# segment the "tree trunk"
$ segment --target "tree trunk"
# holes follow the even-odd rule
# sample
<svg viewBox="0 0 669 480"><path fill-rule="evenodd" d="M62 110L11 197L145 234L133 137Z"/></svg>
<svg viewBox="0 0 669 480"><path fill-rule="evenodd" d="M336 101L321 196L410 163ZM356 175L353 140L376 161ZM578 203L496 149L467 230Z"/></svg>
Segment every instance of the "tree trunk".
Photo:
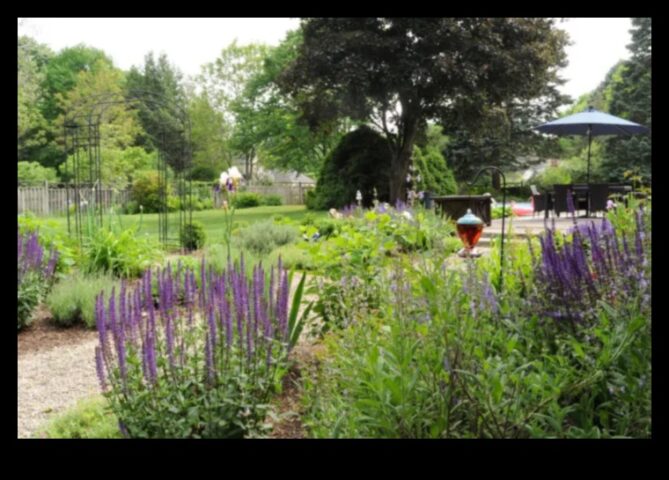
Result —
<svg viewBox="0 0 669 480"><path fill-rule="evenodd" d="M407 116L408 118L403 119L404 128L402 128L402 136L400 140L400 148L393 151L393 156L391 164L390 181L390 202L393 206L398 199L406 203L406 179L411 161L412 152L418 126L418 119Z"/></svg>

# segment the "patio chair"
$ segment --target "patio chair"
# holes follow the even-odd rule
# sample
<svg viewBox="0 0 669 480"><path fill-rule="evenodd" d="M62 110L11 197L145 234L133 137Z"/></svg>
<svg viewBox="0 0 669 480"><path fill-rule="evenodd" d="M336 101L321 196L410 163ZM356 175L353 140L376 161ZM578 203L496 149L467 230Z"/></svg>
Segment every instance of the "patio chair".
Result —
<svg viewBox="0 0 669 480"><path fill-rule="evenodd" d="M590 184L589 186L590 206L589 211L593 213L606 211L607 202L609 198L609 193L610 189L608 184Z"/></svg>
<svg viewBox="0 0 669 480"><path fill-rule="evenodd" d="M547 196L540 193L535 185L530 185L532 196L531 194L533 209L533 217L537 213L546 210L547 206Z"/></svg>
<svg viewBox="0 0 669 480"><path fill-rule="evenodd" d="M567 185L555 184L553 186L554 192L553 205L553 209L556 215L559 217L561 212L568 212L568 207L567 196L571 194L573 199L573 194L571 190L571 186Z"/></svg>

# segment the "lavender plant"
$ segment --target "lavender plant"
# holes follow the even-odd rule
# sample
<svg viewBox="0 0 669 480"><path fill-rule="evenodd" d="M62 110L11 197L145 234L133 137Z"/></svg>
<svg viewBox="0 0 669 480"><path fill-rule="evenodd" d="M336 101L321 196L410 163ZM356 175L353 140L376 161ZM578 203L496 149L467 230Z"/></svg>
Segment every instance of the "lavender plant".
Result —
<svg viewBox="0 0 669 480"><path fill-rule="evenodd" d="M33 311L48 291L53 282L58 256L58 251L52 247L47 258L44 253L44 249L40 246L37 232L25 235L17 231L17 272L18 286L17 290L18 306L17 313L18 331L30 324Z"/></svg>
<svg viewBox="0 0 669 480"><path fill-rule="evenodd" d="M602 301L616 308L634 307L644 310L650 306L650 238L646 229L643 209L635 212L635 228L631 235L617 230L605 219L598 225L593 222L587 225L577 225L571 231L571 242L564 238L558 243L555 231L548 229L541 239L541 255L536 261L536 290L531 302L532 308L538 308L542 314L574 329L580 324L590 324L597 317Z"/></svg>
<svg viewBox="0 0 669 480"><path fill-rule="evenodd" d="M390 276L380 277L385 287L380 296L380 308L370 312L364 322L353 322L350 328L327 335L328 354L306 386L306 424L311 435L318 437L408 438L429 437L456 438L538 438L645 437L650 436L650 313L642 292L649 286L639 282L626 293L619 289L616 302L609 298L611 284L623 290L622 282L635 280L634 264L649 268L641 258L650 256L646 222L639 216L638 225L626 252L624 244L619 251L621 270L610 271L623 277L614 281L595 280L598 308L591 309L587 289L582 296L558 292L556 284L551 286L553 307L560 302L572 301L570 312L588 312L589 317L577 325L578 336L569 330L549 328L539 322L550 303L535 297L547 281L563 282L562 277L544 277L542 262L531 272L518 272L530 266L530 251L511 255L509 269L522 278L499 296L488 261L469 262L462 273L448 269L440 262L394 262ZM611 263L616 266L614 239L606 240L607 225L595 232L586 231L596 239L594 248L583 237L583 254L589 272L597 275L600 249L607 263L607 241L611 242ZM568 260L582 254L574 253L573 240L553 236L553 249L542 250L559 274L565 268L574 268ZM581 270L571 272L573 282L588 280L576 276ZM621 243L623 233L614 231ZM649 279L649 270L644 270L645 281Z"/></svg>
<svg viewBox="0 0 669 480"><path fill-rule="evenodd" d="M188 268L147 270L137 288L130 290L125 283L108 298L98 295L96 318L100 342L96 350L96 366L101 386L120 422L120 427L127 436L139 438L222 438L255 435L261 431L271 393L277 388L286 369L287 354L298 339L302 323L297 317L304 282L303 278L289 306L290 277L280 263L268 273L261 265L254 266L251 278L246 277L243 257L240 263L230 264L221 274L202 268L198 273ZM153 278L158 280L157 299L152 292Z"/></svg>

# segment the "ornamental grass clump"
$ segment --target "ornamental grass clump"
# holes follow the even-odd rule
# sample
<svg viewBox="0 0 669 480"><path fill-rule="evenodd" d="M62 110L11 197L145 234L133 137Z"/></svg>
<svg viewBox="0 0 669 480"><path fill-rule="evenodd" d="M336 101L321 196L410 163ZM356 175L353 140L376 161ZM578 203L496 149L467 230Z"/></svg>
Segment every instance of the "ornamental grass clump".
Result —
<svg viewBox="0 0 669 480"><path fill-rule="evenodd" d="M644 221L644 213L642 209L636 211L636 228L634 232L617 231L605 218L599 225L593 223L574 227L571 231L572 239L557 238L553 230L547 229L545 236L541 238L541 253L536 264L536 290L532 303L546 316L575 327L579 324L591 322L596 316L602 302L617 308L650 308L650 239Z"/></svg>
<svg viewBox="0 0 669 480"><path fill-rule="evenodd" d="M96 365L101 387L119 421L121 431L127 436L137 438L224 438L257 435L262 432L270 395L279 385L286 368L287 355L299 335L302 325L297 315L304 282L303 277L289 307L290 277L280 264L268 272L259 264L247 278L243 258L220 274L202 267L198 273L189 268L147 270L136 288L129 291L125 282L107 299L102 293L97 297L96 317L100 343L96 349ZM157 278L158 288L157 299L152 292L152 278Z"/></svg>
<svg viewBox="0 0 669 480"><path fill-rule="evenodd" d="M17 294L18 302L17 317L19 330L30 324L34 310L48 291L54 279L54 274L58 258L58 252L53 246L47 258L44 253L44 249L40 246L37 232L23 235L19 232L17 236L17 270L18 288Z"/></svg>

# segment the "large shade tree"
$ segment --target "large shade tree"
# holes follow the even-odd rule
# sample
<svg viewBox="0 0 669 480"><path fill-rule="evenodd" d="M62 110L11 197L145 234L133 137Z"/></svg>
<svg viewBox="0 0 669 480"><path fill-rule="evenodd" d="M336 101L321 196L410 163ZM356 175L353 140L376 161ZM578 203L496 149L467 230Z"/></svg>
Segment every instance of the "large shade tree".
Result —
<svg viewBox="0 0 669 480"><path fill-rule="evenodd" d="M18 139L17 152L19 161L36 159L38 153L44 149L48 142L46 131L48 126L42 111L45 96L42 86L45 78L46 66L54 54L46 45L40 44L30 37L22 36L18 38L17 72L18 90L17 112L18 118Z"/></svg>
<svg viewBox="0 0 669 480"><path fill-rule="evenodd" d="M504 108L508 102L521 103L540 98L547 93L545 86L558 83L557 68L564 64L566 36L548 19L472 18L340 18L301 20L304 39L297 58L283 73L279 80L284 91L288 92L300 103L305 117L315 125L342 116L368 121L384 134L391 152L390 199L394 200L405 196L405 182L415 141L430 119L456 119L462 124L475 124L481 117L484 109Z"/></svg>
<svg viewBox="0 0 669 480"><path fill-rule="evenodd" d="M652 71L651 30L651 18L633 18L632 23L632 42L628 47L631 53L631 57L624 65L620 81L614 84L611 94L610 113L651 128L652 119L651 114L651 96L652 92L651 75ZM602 168L606 173L609 180L619 181L624 177L625 173L634 171L647 181L651 174L651 135L640 135L628 138L624 137L614 137L608 141Z"/></svg>
<svg viewBox="0 0 669 480"><path fill-rule="evenodd" d="M337 145L345 133L351 129L351 122L346 119L338 119L331 122L321 124L317 130L312 130L300 117L300 110L294 101L280 91L276 82L279 75L298 55L302 37L300 29L288 33L280 45L267 50L260 70L246 81L244 91L229 105L235 116L234 130L229 144L238 152L247 152L258 156L264 166L292 170L314 174L321 170L324 160Z"/></svg>
<svg viewBox="0 0 669 480"><path fill-rule="evenodd" d="M169 165L181 169L184 165L184 150L187 146L188 138L188 102L182 74L177 68L170 63L166 55L162 54L156 59L152 52L145 56L145 61L142 67L132 67L126 77L126 93L138 110L139 119L145 133L139 136L138 144L150 151L161 149Z"/></svg>

